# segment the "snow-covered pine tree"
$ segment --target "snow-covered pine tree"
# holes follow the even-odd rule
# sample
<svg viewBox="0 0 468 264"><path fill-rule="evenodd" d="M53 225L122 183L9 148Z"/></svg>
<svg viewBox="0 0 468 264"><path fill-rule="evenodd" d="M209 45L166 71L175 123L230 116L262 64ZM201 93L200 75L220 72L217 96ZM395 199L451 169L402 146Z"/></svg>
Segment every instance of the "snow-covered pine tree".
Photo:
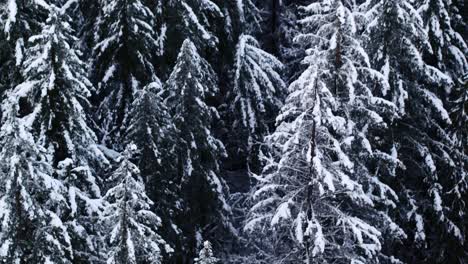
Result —
<svg viewBox="0 0 468 264"><path fill-rule="evenodd" d="M236 52L233 81L233 87L228 91L227 98L229 109L227 115L231 121L230 131L235 131L235 135L229 134L230 141L228 146L234 149L230 151L234 156L238 156L246 159L246 163L258 167L258 150L264 136L269 133L274 124L274 119L282 104L282 99L284 95L285 85L279 72L282 68L282 64L275 57L260 49L259 44L254 37L247 35L240 35Z"/></svg>
<svg viewBox="0 0 468 264"><path fill-rule="evenodd" d="M387 238L402 238L404 234L385 212L387 208L395 207L395 202L398 198L393 190L381 181L380 176L389 171L399 162L385 152L374 139L376 134L372 131L387 128L383 117L391 117L396 108L393 104L375 95L375 87L387 85L382 75L371 69L367 54L363 50L357 37L357 27L354 1L316 1L302 9L306 15L300 20L304 31L296 37L297 41L304 42L308 55L304 61L309 66L290 87L290 94L277 121L279 125L276 131L266 139L270 147L270 155L253 196L257 203L253 205L245 229L254 237L261 236L266 229L274 244L272 252L276 260L286 263L372 263L380 260L389 261L393 258L381 250Z"/></svg>
<svg viewBox="0 0 468 264"><path fill-rule="evenodd" d="M3 101L2 108L4 114L0 131L0 252L0 262L5 263L72 263L73 257L71 243L67 228L56 213L67 209L66 197L67 191L63 183L53 177L53 170L46 157L47 153L44 149L36 145L35 140L24 125L27 120L17 117L18 93L8 93L8 98Z"/></svg>
<svg viewBox="0 0 468 264"><path fill-rule="evenodd" d="M172 249L161 237L157 232L161 224L161 220L152 210L153 203L146 194L145 190L145 186L138 167L129 160L137 149L136 145L129 144L123 154L118 161L118 166L113 172L108 181L112 186L107 192L104 198L106 204L102 219L102 225L106 233L106 259L108 264L141 264L145 263L154 264L158 264L162 263L162 254L171 253Z"/></svg>
<svg viewBox="0 0 468 264"><path fill-rule="evenodd" d="M226 154L223 144L212 135L211 124L218 114L215 108L207 105L205 101L207 97L215 95L218 91L215 73L207 62L199 55L195 46L188 38L182 46L174 69L166 83L165 89L168 94L165 100L170 109L175 125L178 130L179 142L177 148L179 175L181 179L182 197L184 204L184 213L180 220L179 226L187 238L187 256L193 258L196 254L196 248L201 238L219 241L220 236L227 235L223 230L230 227L228 216L230 209L225 200L227 190L223 179L218 175L220 159Z"/></svg>
<svg viewBox="0 0 468 264"><path fill-rule="evenodd" d="M87 124L85 109L88 105L87 98L90 94L91 84L86 77L85 65L79 58L80 53L72 46L76 39L73 35L73 30L69 23L70 18L67 13L67 8L75 1L71 0L61 7L53 5L48 6L49 16L40 34L34 36L29 39L29 48L25 51L24 67L21 72L25 81L17 86L13 90L18 101L18 115L25 120L26 126L32 133L37 144L47 150L47 161L53 168L53 177L63 182L67 189L67 196L68 210L63 210L59 216L67 224L69 228L75 261L93 262L97 256L99 237L93 227L100 210L99 199L101 195L99 186L101 179L97 176L98 170L107 166L108 162L96 146L96 138L94 133Z"/></svg>
<svg viewBox="0 0 468 264"><path fill-rule="evenodd" d="M466 166L461 165L455 154L456 148L446 128L452 123L449 114L438 95L443 94L443 89L453 85L451 78L436 68L431 66L424 61L423 54L430 54L430 40L425 31L423 20L410 1L404 0L368 0L362 6L368 26L365 32L367 50L371 57L372 66L384 75L389 84L388 89L381 90L381 94L396 104L398 108L399 118L394 121L391 132L392 139L386 140L389 147L394 146L395 154L405 165L397 170L397 176L392 181L392 185L399 193L401 202L396 215L399 219L399 223L410 237L398 253L404 262L462 263L459 257L467 254L464 245L466 236L464 228L467 191ZM433 52L438 56L451 55L454 50L444 51L435 46ZM435 63L442 68L449 65L445 60ZM432 23L437 20L439 16L432 16ZM448 40L443 34L439 40Z"/></svg>
<svg viewBox="0 0 468 264"><path fill-rule="evenodd" d="M125 129L122 125L129 110L133 95L137 89L157 80L154 64L157 56L161 51L159 32L155 29L156 19L151 6L146 1L138 0L133 1L121 0L102 0L99 7L101 11L97 20L97 26L98 32L93 57L93 79L97 85L96 103L98 107L97 114L97 120L101 130L102 141L114 148L120 149L121 134Z"/></svg>
<svg viewBox="0 0 468 264"><path fill-rule="evenodd" d="M126 124L127 130L125 134L125 140L126 144L134 143L138 149L138 153L133 157L146 186L146 191L150 199L157 202L154 207L156 213L160 217L165 228L159 232L169 244L180 245L181 236L175 220L180 213L181 207L179 182L176 151L177 147L177 133L168 110L161 96L162 91L161 82L154 82L141 89L137 90L132 103L130 112L127 117ZM184 250L175 248L181 252Z"/></svg>
<svg viewBox="0 0 468 264"><path fill-rule="evenodd" d="M215 264L219 263L219 260L218 259L214 257L212 246L210 242L209 241L205 241L203 244L203 248L200 251L198 258L195 259L195 264Z"/></svg>

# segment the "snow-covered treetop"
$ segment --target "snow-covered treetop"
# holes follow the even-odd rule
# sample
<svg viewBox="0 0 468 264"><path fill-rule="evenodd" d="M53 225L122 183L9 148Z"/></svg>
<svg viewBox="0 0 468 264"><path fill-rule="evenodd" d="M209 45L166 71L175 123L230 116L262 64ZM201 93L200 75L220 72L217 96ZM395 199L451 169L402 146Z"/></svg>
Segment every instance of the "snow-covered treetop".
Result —
<svg viewBox="0 0 468 264"><path fill-rule="evenodd" d="M210 0L170 0L168 4L170 8L174 8L179 20L177 24L168 26L176 27L175 28L182 39L191 38L195 45L200 48L207 47L215 48L218 43L218 39L212 30L216 19L223 17L223 13L217 4Z"/></svg>
<svg viewBox="0 0 468 264"><path fill-rule="evenodd" d="M396 1L383 1L369 0L360 6L367 24L364 34L367 40L366 48L372 56L372 66L381 72L392 88L389 95L393 102L398 108L400 114L405 114L405 105L408 98L408 92L417 92L421 98L425 98L426 102L433 108L440 113L442 119L449 123L448 117L444 112L437 100L429 89L420 90L411 88L413 84L403 75L407 73L417 77L433 87L439 87L443 85L452 85L453 83L450 77L434 67L427 64L423 58L423 53L432 49L423 25L423 20L413 5L408 0ZM388 90L382 90L382 95L387 96Z"/></svg>
<svg viewBox="0 0 468 264"><path fill-rule="evenodd" d="M158 82L157 71L155 67L156 57L162 54L162 49L165 36L164 29L158 30L153 7L149 2L138 0L133 1L121 0L116 1L104 0L100 2L101 13L97 18L96 27L100 29L96 34L96 43L93 49L93 79L97 85L97 97L100 102L95 115L101 130L102 141L119 149L123 148L121 133L125 130L124 123L136 90L153 82Z"/></svg>
<svg viewBox="0 0 468 264"><path fill-rule="evenodd" d="M200 56L195 45L190 39L186 39L183 43L180 49L176 64L166 84L171 90L168 91L171 97L176 96L172 93L176 92L171 89L176 89L180 91L182 95L185 95L185 89L196 89L196 96L203 100L209 96L213 96L218 92L218 88L216 75L207 61Z"/></svg>
<svg viewBox="0 0 468 264"><path fill-rule="evenodd" d="M16 86L8 95L7 106L18 106L18 115L26 130L34 134L35 142L46 149L48 161L54 166L56 175L74 186L71 192L77 192L69 200L73 216L77 211L75 198L83 200L89 207L88 213L100 211L96 201L92 200L100 195L99 180L95 174L98 168L102 168L109 165L108 161L96 146L96 136L89 126L85 109L89 105L87 100L93 88L87 77L85 64L80 59L80 52L73 46L76 41L72 28L69 22L70 17L66 11L74 1L69 1L61 7L53 5L48 5L49 15L40 34L31 37L25 53L24 67L21 73L25 81Z"/></svg>
<svg viewBox="0 0 468 264"><path fill-rule="evenodd" d="M191 41L187 39L182 46L174 69L166 83L166 88L168 95L165 100L167 105L171 106L169 110L173 113L174 122L184 143L188 148L183 152L188 151L186 163L184 172L184 176L190 176L195 168L195 173L208 174L203 176L213 182L215 191L222 193L222 184L214 172L218 170L218 159L225 154L224 145L212 135L211 128L211 123L213 119L219 117L217 110L213 107L208 106L205 100L210 96L214 96L218 91L218 87L216 75L208 62L199 55L195 46ZM194 153L204 150L206 157L211 162L202 162L199 156ZM226 202L223 200L224 207Z"/></svg>
<svg viewBox="0 0 468 264"><path fill-rule="evenodd" d="M203 244L203 248L200 250L199 257L195 259L195 264L214 264L219 263L219 259L215 258L213 252L211 243L209 241L205 241Z"/></svg>
<svg viewBox="0 0 468 264"><path fill-rule="evenodd" d="M253 144L261 140L264 135L268 132L274 117L269 113L276 113L281 107L285 88L285 84L281 77L280 72L283 67L282 63L272 55L260 49L259 44L251 35L241 35L236 50L234 79L233 88L229 91L227 96L230 103L230 115L235 119L233 123L233 129L242 133L243 141L239 147L241 152L249 152Z"/></svg>
<svg viewBox="0 0 468 264"><path fill-rule="evenodd" d="M98 42L94 48L94 52L95 64L98 68L98 80L100 85L104 85L115 78L124 78L128 79L119 81L130 81L135 78L137 82L145 81L144 85L151 81L155 80L155 70L153 65L155 56L162 53L162 46L160 42L164 40L164 35L161 35L155 28L156 18L149 4L144 1L136 0L131 2L124 0L112 1L114 0L102 0L101 5L102 11L98 19L97 23L100 29L97 35ZM132 76L121 76L126 74Z"/></svg>
<svg viewBox="0 0 468 264"><path fill-rule="evenodd" d="M107 252L107 263L115 264L122 263L142 263L142 261L153 264L161 264L162 252L171 253L172 249L161 237L157 232L161 224L161 220L157 215L152 212L153 201L149 199L145 192L145 187L138 168L129 160L137 150L136 144L129 144L118 161L119 165L113 172L108 180L113 186L107 192L103 199L107 202L102 218L103 224L106 229Z"/></svg>
<svg viewBox="0 0 468 264"><path fill-rule="evenodd" d="M91 145L95 138L94 132L87 125L84 110L88 103L87 99L93 88L86 76L85 64L80 59L80 52L72 46L77 40L69 23L69 17L66 11L73 1L69 2L60 8L50 4L49 9L50 13L41 33L30 38L30 47L26 50L24 68L22 72L25 81L14 88L10 96L10 103L19 105L19 113L23 118L27 126L34 130L38 137L38 141L47 144L51 142L50 133L63 133L68 154L74 157L78 148ZM63 112L65 116L58 114ZM56 127L49 125L54 123Z"/></svg>

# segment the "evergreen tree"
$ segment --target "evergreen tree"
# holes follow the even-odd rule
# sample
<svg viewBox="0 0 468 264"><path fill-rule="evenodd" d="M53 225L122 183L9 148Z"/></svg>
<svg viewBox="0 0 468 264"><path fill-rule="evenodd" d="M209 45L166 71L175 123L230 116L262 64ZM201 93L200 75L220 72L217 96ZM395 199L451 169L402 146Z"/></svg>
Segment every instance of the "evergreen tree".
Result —
<svg viewBox="0 0 468 264"><path fill-rule="evenodd" d="M29 37L40 32L40 24L47 17L44 17L44 8L48 6L44 2L31 0L26 1L8 0L0 3L0 98L4 91L13 87L22 82L20 71L24 56L24 52L25 46Z"/></svg>
<svg viewBox="0 0 468 264"><path fill-rule="evenodd" d="M396 215L409 237L403 246L405 250L399 250L402 260L413 263L423 262L444 263L462 263L466 252L463 245L466 236L464 228L466 191L466 166L461 164L452 139L446 129L452 122L440 96L445 88L453 85L451 78L423 60L423 54L430 54L431 40L426 34L422 19L410 1L389 1L368 1L363 5L368 23L366 31L368 52L371 56L372 66L383 74L389 83L388 89L382 90L382 94L397 105L399 115L393 124L390 138L386 140L388 145L395 145L395 153L404 165L397 170L397 176L392 181L392 185L399 193L401 202ZM443 68L452 65L447 56L460 55L452 49L448 51L436 45L454 45L455 43L442 42L435 45L433 51L438 60L435 64ZM429 27L429 35L433 37L441 36L438 41L445 41L452 32L435 32ZM433 15L429 26L444 21L439 15ZM449 73L455 69L451 67L445 70ZM440 10L439 14L443 14L445 10ZM461 62L459 57L455 64Z"/></svg>
<svg viewBox="0 0 468 264"><path fill-rule="evenodd" d="M242 157L246 157L247 163L258 165L257 159L259 146L263 139L263 136L269 132L275 116L282 104L282 97L284 93L284 84L278 71L282 69L282 64L276 58L259 48L259 43L251 36L242 34L239 38L239 43L236 52L235 68L233 88L228 92L227 99L230 106L228 114L232 121L230 131L236 131L236 135L230 145L236 150L232 151L233 155ZM234 137L231 133L230 138Z"/></svg>
<svg viewBox="0 0 468 264"><path fill-rule="evenodd" d="M118 149L121 139L121 134L125 129L122 125L129 110L129 106L133 100L133 95L137 89L157 80L154 64L157 55L161 52L158 33L155 29L156 19L152 9L147 2L139 0L133 1L122 0L116 1L112 0L100 1L100 12L97 22L98 32L93 57L94 80L97 84L96 104L98 105L97 114L97 120L101 130L102 141Z"/></svg>
<svg viewBox="0 0 468 264"><path fill-rule="evenodd" d="M468 153L468 115L467 111L468 97L468 75L465 75L464 77L458 80L454 89L453 96L453 101L451 101L451 115L453 122L452 121L451 132L454 142L458 149L466 156ZM466 165L466 163L461 163Z"/></svg>
<svg viewBox="0 0 468 264"><path fill-rule="evenodd" d="M108 161L96 146L94 133L88 126L85 112L87 104L87 98L90 94L91 85L86 76L84 63L79 58L80 53L72 46L76 39L73 35L73 30L69 23L70 18L67 13L67 9L74 1L69 1L60 8L53 5L48 6L49 12L49 17L44 25L41 33L30 38L30 46L25 53L24 67L21 72L25 81L16 87L13 91L16 95L19 104L18 115L25 119L26 125L31 131L37 144L47 150L48 163L53 167L53 177L63 182L67 189L69 210L63 210L59 216L69 227L74 253L74 261L93 261L98 253L99 237L93 227L100 210L99 199L101 194L99 186L101 179L96 176L99 170L104 168L108 165Z"/></svg>
<svg viewBox="0 0 468 264"><path fill-rule="evenodd" d="M255 237L266 230L273 243L271 253L274 257L273 262L294 263L301 261L308 263L364 263L393 260L393 256L387 256L382 249L387 240L401 238L405 235L386 213L387 209L394 207L398 198L393 190L379 178L389 172L399 163L374 140L376 134L372 131L387 128L383 118L392 115L396 108L393 104L375 95L375 87L388 85L383 80L383 76L371 69L367 55L363 50L357 37L357 28L354 1L319 1L302 8L306 14L300 21L304 31L296 37L298 41L304 41L308 56L303 60L309 67L290 85L290 94L277 120L279 126L273 134L267 137L267 142L270 147L270 155L253 196L257 203L253 205L245 229Z"/></svg>
<svg viewBox="0 0 468 264"><path fill-rule="evenodd" d="M261 22L262 18L260 9L256 5L255 1L249 0L237 0L235 1L220 1L225 5L219 4L220 7L223 7L225 26L228 36L226 41L230 42L235 44L239 36L243 34L255 36L261 31Z"/></svg>
<svg viewBox="0 0 468 264"><path fill-rule="evenodd" d="M0 187L0 261L4 263L72 263L73 256L69 232L57 213L67 208L66 199L66 189L62 182L52 177L53 171L49 163L44 149L36 145L34 139L24 124L26 120L17 117L17 106L18 102L16 93L9 93L8 98L3 101L2 108L4 114L3 125L0 131Z"/></svg>
<svg viewBox="0 0 468 264"><path fill-rule="evenodd" d="M215 74L209 64L199 55L195 46L190 40L185 40L182 46L175 67L166 84L165 90L168 94L165 100L170 109L176 127L178 131L179 142L177 149L179 174L184 205L184 211L179 224L187 239L187 255L193 257L197 242L199 237L219 240L221 235L225 235L224 228L230 227L228 216L230 209L225 200L227 190L223 179L218 175L219 167L219 159L225 155L224 145L211 134L211 123L218 115L216 109L207 105L205 101L208 96L213 95L218 91Z"/></svg>
<svg viewBox="0 0 468 264"><path fill-rule="evenodd" d="M443 0L424 0L418 11L420 14L423 21L425 31L431 45L430 54L426 55L429 57L428 62L450 76L455 79L459 78L468 71L468 63L466 58L468 55L468 47L461 34L456 31L452 25L451 17L453 16L449 6L451 1Z"/></svg>
<svg viewBox="0 0 468 264"><path fill-rule="evenodd" d="M211 243L209 241L205 241L203 244L203 248L201 251L200 250L199 257L195 259L195 264L214 264L218 263L218 259L214 257Z"/></svg>
<svg viewBox="0 0 468 264"><path fill-rule="evenodd" d="M148 195L150 199L158 202L154 207L157 213L162 219L162 223L166 228L162 229L160 233L168 242L179 246L182 239L179 235L180 231L175 221L177 216L181 213L180 180L178 176L177 159L176 151L178 143L176 137L177 133L168 110L160 95L163 91L160 82L154 82L136 92L126 124L127 130L125 136L125 141L128 145L133 142L138 147L138 152L134 159L141 172L141 176L145 183Z"/></svg>
<svg viewBox="0 0 468 264"><path fill-rule="evenodd" d="M136 149L136 145L129 145L125 151L124 156L118 160L119 164L108 180L113 186L107 192L103 199L107 202L103 215L102 221L106 231L107 253L107 263L125 264L134 263L148 263L157 264L162 263L162 257L163 253L171 253L172 249L161 237L158 233L158 229L161 224L161 219L150 210L154 203L148 197L145 192L144 184L137 166L129 160L132 154Z"/></svg>
<svg viewBox="0 0 468 264"><path fill-rule="evenodd" d="M219 6L213 0L169 0L164 2L161 8L162 24L165 33L165 39L164 46L160 48L164 49L164 55L158 66L160 67L164 75L169 74L178 56L178 51L185 39L190 38L199 51L202 55L211 54L210 58L215 61L219 43L218 32L224 30L222 20L223 14Z"/></svg>

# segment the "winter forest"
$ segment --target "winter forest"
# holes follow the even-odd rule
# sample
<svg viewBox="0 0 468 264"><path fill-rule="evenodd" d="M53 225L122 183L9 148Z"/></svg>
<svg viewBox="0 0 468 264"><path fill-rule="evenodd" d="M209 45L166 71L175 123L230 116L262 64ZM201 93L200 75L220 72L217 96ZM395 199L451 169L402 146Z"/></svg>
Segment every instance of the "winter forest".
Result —
<svg viewBox="0 0 468 264"><path fill-rule="evenodd" d="M11 264L441 264L468 264L468 4L463 0L0 0L0 263Z"/></svg>

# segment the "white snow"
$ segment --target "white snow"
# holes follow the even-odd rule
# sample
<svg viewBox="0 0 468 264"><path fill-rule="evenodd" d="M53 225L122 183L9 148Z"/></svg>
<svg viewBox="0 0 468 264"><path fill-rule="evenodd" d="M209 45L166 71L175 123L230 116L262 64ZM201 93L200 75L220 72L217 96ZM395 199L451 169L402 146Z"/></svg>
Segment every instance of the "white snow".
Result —
<svg viewBox="0 0 468 264"><path fill-rule="evenodd" d="M7 39L11 38L9 33L10 33L12 25L16 22L16 18L18 10L17 11L17 7L16 0L8 0L7 4L7 8L8 16L5 22L4 28L4 32L7 34Z"/></svg>
<svg viewBox="0 0 468 264"><path fill-rule="evenodd" d="M271 226L274 226L278 224L280 220L285 219L289 219L291 216L291 212L289 207L292 202L293 201L287 201L282 203L277 207L276 212L272 218L271 221Z"/></svg>

